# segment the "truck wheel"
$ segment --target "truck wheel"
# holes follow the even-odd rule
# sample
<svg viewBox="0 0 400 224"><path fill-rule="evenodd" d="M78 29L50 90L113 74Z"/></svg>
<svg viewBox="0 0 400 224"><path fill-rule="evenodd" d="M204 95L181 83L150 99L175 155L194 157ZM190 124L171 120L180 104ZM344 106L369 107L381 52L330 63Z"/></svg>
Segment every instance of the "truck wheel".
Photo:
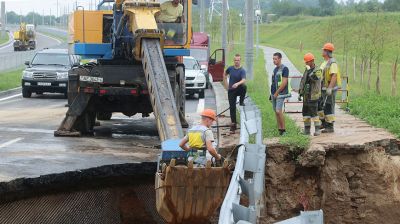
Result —
<svg viewBox="0 0 400 224"><path fill-rule="evenodd" d="M23 98L30 98L32 94L32 92L24 88L22 90L22 94Z"/></svg>
<svg viewBox="0 0 400 224"><path fill-rule="evenodd" d="M110 112L97 112L97 120L110 120L112 116L112 113Z"/></svg>
<svg viewBox="0 0 400 224"><path fill-rule="evenodd" d="M204 89L200 91L199 94L199 99L203 99L205 96L205 90Z"/></svg>

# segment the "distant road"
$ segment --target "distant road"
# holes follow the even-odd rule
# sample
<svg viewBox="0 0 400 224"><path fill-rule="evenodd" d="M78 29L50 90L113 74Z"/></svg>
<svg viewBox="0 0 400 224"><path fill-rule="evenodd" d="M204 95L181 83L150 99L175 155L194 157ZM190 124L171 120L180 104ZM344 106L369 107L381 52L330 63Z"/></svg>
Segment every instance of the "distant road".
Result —
<svg viewBox="0 0 400 224"><path fill-rule="evenodd" d="M54 32L54 36L60 36L67 35L67 31L66 30L63 34L60 29L59 31L52 29L42 28L38 28L37 33L36 39L37 43L37 49L40 50L44 48L50 48L54 47L59 48L66 48L68 44L64 43L63 43L59 40L53 37L50 37L44 34L40 33L40 31L47 32L45 33L53 34ZM0 55L8 54L10 53L14 53L13 44L12 42L6 46L0 47ZM16 27L11 27L9 28L12 38L12 33L18 28Z"/></svg>

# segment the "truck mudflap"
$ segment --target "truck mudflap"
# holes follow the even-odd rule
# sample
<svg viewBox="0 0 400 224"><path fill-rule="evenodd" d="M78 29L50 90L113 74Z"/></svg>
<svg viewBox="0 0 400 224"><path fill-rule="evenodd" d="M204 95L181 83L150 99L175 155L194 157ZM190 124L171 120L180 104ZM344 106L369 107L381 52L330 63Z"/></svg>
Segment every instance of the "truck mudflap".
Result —
<svg viewBox="0 0 400 224"><path fill-rule="evenodd" d="M79 93L75 98L69 108L65 117L59 127L54 133L54 136L59 137L80 137L82 133L80 131L74 130L73 129L74 126L77 121L79 116L82 115L83 111L85 110L92 95L91 94L83 93Z"/></svg>

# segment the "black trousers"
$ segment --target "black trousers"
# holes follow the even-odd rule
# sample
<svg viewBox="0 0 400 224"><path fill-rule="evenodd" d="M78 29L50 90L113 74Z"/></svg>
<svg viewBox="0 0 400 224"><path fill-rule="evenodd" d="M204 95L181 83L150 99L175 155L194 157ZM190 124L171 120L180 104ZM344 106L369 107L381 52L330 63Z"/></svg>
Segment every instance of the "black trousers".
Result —
<svg viewBox="0 0 400 224"><path fill-rule="evenodd" d="M241 105L244 101L245 96L246 94L247 88L245 85L241 85L235 89L229 89L228 92L228 97L230 109L230 115L232 124L233 123L237 123L236 116L236 105L238 95L240 98L240 103Z"/></svg>

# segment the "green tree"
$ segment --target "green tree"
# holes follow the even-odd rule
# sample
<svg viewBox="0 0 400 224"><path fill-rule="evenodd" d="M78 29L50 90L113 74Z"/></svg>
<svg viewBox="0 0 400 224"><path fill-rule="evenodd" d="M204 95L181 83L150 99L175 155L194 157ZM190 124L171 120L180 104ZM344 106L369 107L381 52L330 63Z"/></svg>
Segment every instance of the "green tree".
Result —
<svg viewBox="0 0 400 224"><path fill-rule="evenodd" d="M385 0L383 7L384 7L385 11L400 11L400 1L398 0Z"/></svg>
<svg viewBox="0 0 400 224"><path fill-rule="evenodd" d="M319 0L319 4L321 8L322 14L322 16L330 16L335 14L335 0Z"/></svg>

